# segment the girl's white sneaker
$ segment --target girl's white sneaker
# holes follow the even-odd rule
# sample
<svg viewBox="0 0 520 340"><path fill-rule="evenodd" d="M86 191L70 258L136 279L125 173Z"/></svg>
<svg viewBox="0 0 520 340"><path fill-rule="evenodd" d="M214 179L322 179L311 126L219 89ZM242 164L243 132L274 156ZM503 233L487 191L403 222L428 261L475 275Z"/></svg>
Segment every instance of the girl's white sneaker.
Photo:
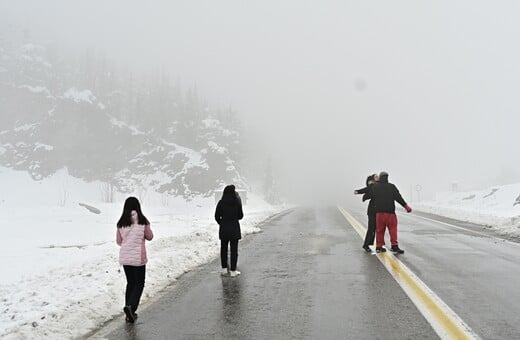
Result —
<svg viewBox="0 0 520 340"><path fill-rule="evenodd" d="M240 271L231 271L230 274L231 277L236 277L241 274Z"/></svg>
<svg viewBox="0 0 520 340"><path fill-rule="evenodd" d="M221 273L222 276L228 275L228 269L226 268L222 268Z"/></svg>

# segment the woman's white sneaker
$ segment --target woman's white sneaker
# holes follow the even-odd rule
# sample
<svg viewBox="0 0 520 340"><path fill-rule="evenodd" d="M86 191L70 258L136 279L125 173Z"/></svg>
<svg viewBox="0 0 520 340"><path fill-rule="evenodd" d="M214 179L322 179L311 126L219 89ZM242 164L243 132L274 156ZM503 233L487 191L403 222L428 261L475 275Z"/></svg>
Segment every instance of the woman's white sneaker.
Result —
<svg viewBox="0 0 520 340"><path fill-rule="evenodd" d="M221 273L222 276L224 276L228 275L228 269L226 268L222 268Z"/></svg>
<svg viewBox="0 0 520 340"><path fill-rule="evenodd" d="M231 277L236 277L241 274L240 271L231 271L230 274Z"/></svg>

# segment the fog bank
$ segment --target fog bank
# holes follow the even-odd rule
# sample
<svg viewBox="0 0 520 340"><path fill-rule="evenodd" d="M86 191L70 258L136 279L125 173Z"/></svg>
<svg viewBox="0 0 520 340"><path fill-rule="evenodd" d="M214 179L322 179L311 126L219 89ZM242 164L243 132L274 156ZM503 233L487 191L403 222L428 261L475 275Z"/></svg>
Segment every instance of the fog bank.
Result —
<svg viewBox="0 0 520 340"><path fill-rule="evenodd" d="M519 70L520 48L513 43L520 33L519 4L512 1L491 2L472 1L420 3L411 1L384 2L300 1L264 1L255 3L232 1L159 1L152 4L133 1L94 1L75 3L63 1L39 1L1 2L0 20L5 35L22 27L31 39L56 42L73 52L88 47L100 49L123 64L136 69L165 69L196 87L216 105L231 105L240 112L246 130L249 172L262 177L268 157L272 159L273 170L282 191L304 196L322 195L336 197L363 185L367 174L384 170L390 173L390 180L399 185L406 199L411 200L410 188L422 187L422 199L436 192L449 190L455 180L461 190L520 181L519 161L515 154L513 140L519 121L519 104L515 94L520 77Z"/></svg>

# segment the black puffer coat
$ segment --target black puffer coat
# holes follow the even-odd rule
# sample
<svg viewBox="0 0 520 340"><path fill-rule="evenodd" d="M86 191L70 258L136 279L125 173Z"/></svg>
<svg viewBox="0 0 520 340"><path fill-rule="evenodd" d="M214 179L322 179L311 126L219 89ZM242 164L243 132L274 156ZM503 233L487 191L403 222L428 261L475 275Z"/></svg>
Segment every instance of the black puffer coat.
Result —
<svg viewBox="0 0 520 340"><path fill-rule="evenodd" d="M222 240L234 240L241 239L241 232L239 220L243 218L243 213L241 201L239 197L235 196L236 197L223 197L218 203L216 207L215 215L215 219L219 225L219 238Z"/></svg>
<svg viewBox="0 0 520 340"><path fill-rule="evenodd" d="M397 188L394 184L388 182L388 175L380 175L379 181L376 185L372 185L369 189L369 193L368 194L371 198L371 202L373 201L375 205L376 212L391 213L395 213L395 205L394 200L404 207L408 204L406 202L402 197Z"/></svg>
<svg viewBox="0 0 520 340"><path fill-rule="evenodd" d="M371 175L367 177L366 182L366 187L355 191L359 194L363 194L362 200L364 201L369 200L369 202L367 210L367 215L371 215L375 216L376 212L375 206L375 202L371 199L370 193L372 185L377 185L377 184L374 180L374 175Z"/></svg>

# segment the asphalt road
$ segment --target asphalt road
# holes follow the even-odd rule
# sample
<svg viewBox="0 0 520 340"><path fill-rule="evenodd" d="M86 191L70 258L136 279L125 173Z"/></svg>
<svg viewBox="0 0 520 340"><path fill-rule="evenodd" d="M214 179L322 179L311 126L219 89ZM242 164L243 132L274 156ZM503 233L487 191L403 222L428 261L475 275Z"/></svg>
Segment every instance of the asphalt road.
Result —
<svg viewBox="0 0 520 340"><path fill-rule="evenodd" d="M520 313L520 253L520 245L517 240L499 236L482 226L419 213L407 214L398 206L399 230L399 244L407 252L398 258L410 268L413 272L469 325L473 331L483 339L520 339L520 323L517 318ZM366 223L365 211L357 210L355 214L355 218Z"/></svg>
<svg viewBox="0 0 520 340"><path fill-rule="evenodd" d="M122 315L95 334L94 338L123 339L439 339L432 328L375 256L365 253L361 248L362 240L336 208L296 208L261 225L262 233L247 236L239 245L239 269L243 274L237 278L221 277L218 259L183 276L153 303L139 309L139 318L134 325L125 324ZM417 251L420 255L409 255L414 260L426 258L434 251L433 244L411 244L412 230L402 240L410 239L409 253ZM442 272L441 263L434 262L437 272ZM366 216L359 210L360 221L366 222ZM471 290L473 283L467 282L466 291ZM422 263L417 266L410 262L411 267L421 269ZM413 229L419 239L420 230ZM478 294L474 292L469 298L475 298ZM436 275L430 272L428 278Z"/></svg>

